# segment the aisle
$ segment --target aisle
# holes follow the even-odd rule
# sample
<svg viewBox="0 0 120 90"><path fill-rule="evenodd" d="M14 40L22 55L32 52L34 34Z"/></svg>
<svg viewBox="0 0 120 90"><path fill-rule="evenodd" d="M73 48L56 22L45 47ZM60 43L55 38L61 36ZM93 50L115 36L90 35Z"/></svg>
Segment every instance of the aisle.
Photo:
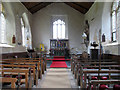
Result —
<svg viewBox="0 0 120 90"><path fill-rule="evenodd" d="M50 67L51 68L67 68L67 65L65 61L53 61Z"/></svg>
<svg viewBox="0 0 120 90"><path fill-rule="evenodd" d="M40 84L41 84L40 87L41 88L71 88L72 87L71 84L70 77L68 71L68 69L62 68L53 69L55 68L50 68L46 70L48 71L47 72L44 78Z"/></svg>
<svg viewBox="0 0 120 90"><path fill-rule="evenodd" d="M50 67L51 68L67 68L67 65L65 61L65 59L66 61L65 56L54 56L53 59L52 63Z"/></svg>

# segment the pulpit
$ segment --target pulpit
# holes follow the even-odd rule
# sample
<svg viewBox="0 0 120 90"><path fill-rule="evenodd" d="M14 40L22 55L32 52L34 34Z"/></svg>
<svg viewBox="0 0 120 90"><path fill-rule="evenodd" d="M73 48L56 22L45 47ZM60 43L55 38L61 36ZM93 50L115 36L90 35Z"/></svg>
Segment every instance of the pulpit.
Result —
<svg viewBox="0 0 120 90"><path fill-rule="evenodd" d="M98 57L99 53L99 49L97 49L95 48L99 45L95 42L91 43L91 47L92 45L94 48L95 49L91 49L90 52L91 59L98 59L99 55Z"/></svg>
<svg viewBox="0 0 120 90"><path fill-rule="evenodd" d="M90 54L91 58L92 59L98 59L99 55L99 49L91 49L90 52L91 56Z"/></svg>

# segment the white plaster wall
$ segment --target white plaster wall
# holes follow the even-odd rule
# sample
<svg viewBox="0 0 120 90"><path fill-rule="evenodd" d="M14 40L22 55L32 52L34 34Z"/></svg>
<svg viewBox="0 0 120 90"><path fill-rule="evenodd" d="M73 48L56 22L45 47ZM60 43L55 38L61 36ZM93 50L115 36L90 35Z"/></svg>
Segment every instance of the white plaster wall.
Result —
<svg viewBox="0 0 120 90"><path fill-rule="evenodd" d="M119 43L120 43L119 40L120 34L119 36L120 30L118 30L117 35L117 42L111 42L111 8L112 2L104 2L104 5L102 17L102 35L104 33L105 34L106 42L104 42L102 43L103 47L103 49L104 53L118 55L120 55L119 50L120 52ZM106 52L107 51L109 52Z"/></svg>
<svg viewBox="0 0 120 90"><path fill-rule="evenodd" d="M120 43L118 46L118 55L120 55Z"/></svg>
<svg viewBox="0 0 120 90"><path fill-rule="evenodd" d="M63 3L54 3L50 5L34 14L33 15L32 21L33 21L32 31L33 41L33 47L39 47L40 43L43 43L47 49L48 51L50 47L50 39L52 39L52 25L51 21L52 19L52 15L65 15L67 16L68 26L68 32L69 44L72 49L72 47L75 48L80 48L80 54L82 51L82 46L84 45L80 44L83 42L82 36L81 38L82 35L84 23L84 15L67 5Z"/></svg>
<svg viewBox="0 0 120 90"><path fill-rule="evenodd" d="M120 47L118 50L118 45L106 45L108 46L104 46L104 53L109 54L120 55L118 52L119 49L120 51Z"/></svg>
<svg viewBox="0 0 120 90"><path fill-rule="evenodd" d="M103 49L104 53L111 54L120 55L120 48L118 48L118 44L113 43L111 41L111 15L110 17L111 13L110 15L111 11L111 6L112 2L95 2L90 9L85 15L85 20L88 20L90 25L90 40L91 42L95 41L99 43L99 34L98 32L101 28L102 34L104 33L106 37L106 42L102 43L103 47ZM90 45L89 50L92 48ZM119 37L118 39L118 43L119 43ZM120 31L118 32L119 34L120 32Z"/></svg>
<svg viewBox="0 0 120 90"><path fill-rule="evenodd" d="M102 19L103 5L105 3L101 2L95 2L89 10L85 15L85 20L88 20L89 21L90 29L89 28L90 36L90 40L91 42L90 43L94 41L98 42L99 38L99 33L98 33L101 28L102 30L102 21L101 17Z"/></svg>
<svg viewBox="0 0 120 90"><path fill-rule="evenodd" d="M85 15L85 20L88 20L89 24L89 32L90 36L89 34L90 41L89 45L88 50L89 54L90 53L90 49L94 47L89 46L91 45L90 44L91 43L95 41L97 43L99 43L99 30L103 29L102 28L102 17L103 7L104 3L102 2L95 2L89 10Z"/></svg>
<svg viewBox="0 0 120 90"><path fill-rule="evenodd" d="M95 2L88 12L84 15L74 9L63 3L55 3L50 5L45 8L44 8L33 15L19 2L7 2L9 3L4 3L5 5L5 7L8 12L6 15L9 20L9 24L7 24L7 31L8 29L9 33L7 33L9 44L11 43L12 35L15 34L16 36L16 42L15 47L11 48L1 48L0 49L2 49L2 53L22 52L26 51L25 47L21 46L23 45L19 45L16 43L20 42L22 43L21 31L20 18L25 11L27 13L30 24L31 27L32 25L33 44L33 47L39 47L39 43L44 43L48 51L50 47L50 41L48 40L52 38L52 25L51 21L52 19L52 15L65 15L67 16L68 26L68 36L71 49L72 48L79 48L79 50L80 54L83 50L83 44L81 44L83 41L82 37L82 33L84 29L84 21L87 20L89 21L90 27L90 38L91 42L90 43L94 41L99 42L98 39L98 32L101 28L102 32L103 33L104 33L106 37L106 42L101 44L103 44L103 46L104 52L109 51L110 54L120 55L120 45L108 45L111 44L111 31L110 33L111 25L110 17L111 3L109 2ZM120 31L119 29L118 36L118 44L120 44ZM91 48L93 47L89 47L89 49Z"/></svg>
<svg viewBox="0 0 120 90"><path fill-rule="evenodd" d="M8 43L7 41L8 44L12 45L11 41L12 43L12 37L15 33L16 38L16 42L12 48L10 47L0 48L2 49L2 53L6 53L21 52L26 52L26 48L21 45L18 45L18 42L22 43L22 34L21 29L20 18L24 12L27 13L28 18L30 23L30 27L32 24L32 20L31 22L32 14L19 2L3 2L4 7L5 5L6 15L7 21L10 21L8 22L6 28L7 26L7 39Z"/></svg>
<svg viewBox="0 0 120 90"><path fill-rule="evenodd" d="M12 44L12 38L11 38L14 34L15 36L16 31L15 33L15 27L16 29L15 24L15 19L12 8L10 3L6 2L7 3L3 3L4 10L5 12L4 13L6 20L6 39L7 43L6 41L7 44ZM11 23L12 23L12 24L11 25ZM8 32L9 32L9 33L8 34Z"/></svg>
<svg viewBox="0 0 120 90"><path fill-rule="evenodd" d="M109 43L111 40L111 8L112 2L104 2L104 5L102 17L102 35L104 33L106 37L106 43Z"/></svg>

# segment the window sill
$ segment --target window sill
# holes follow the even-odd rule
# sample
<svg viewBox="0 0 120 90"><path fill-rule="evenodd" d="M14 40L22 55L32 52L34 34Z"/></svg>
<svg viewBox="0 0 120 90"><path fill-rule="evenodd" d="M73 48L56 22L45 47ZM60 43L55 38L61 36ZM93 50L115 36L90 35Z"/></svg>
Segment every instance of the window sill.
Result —
<svg viewBox="0 0 120 90"><path fill-rule="evenodd" d="M9 48L14 47L14 46L6 44L0 44L0 48L1 47L5 48L3 47L7 48L8 47Z"/></svg>
<svg viewBox="0 0 120 90"><path fill-rule="evenodd" d="M110 42L112 43L103 44L103 46L112 46L120 44L117 42Z"/></svg>

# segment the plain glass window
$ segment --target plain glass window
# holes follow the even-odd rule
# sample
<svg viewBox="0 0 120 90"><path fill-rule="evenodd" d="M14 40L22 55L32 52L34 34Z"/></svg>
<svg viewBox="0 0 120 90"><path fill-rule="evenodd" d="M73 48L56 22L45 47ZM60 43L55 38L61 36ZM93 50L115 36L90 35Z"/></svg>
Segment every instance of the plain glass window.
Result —
<svg viewBox="0 0 120 90"><path fill-rule="evenodd" d="M120 24L120 0L116 0L113 2L112 11L112 40L113 42L117 40L117 30L119 30Z"/></svg>
<svg viewBox="0 0 120 90"><path fill-rule="evenodd" d="M0 26L1 28L0 33L1 43L6 43L6 21L5 17L3 13L1 13L0 16Z"/></svg>
<svg viewBox="0 0 120 90"><path fill-rule="evenodd" d="M54 22L53 23L53 39L65 39L65 22L59 19Z"/></svg>
<svg viewBox="0 0 120 90"><path fill-rule="evenodd" d="M21 23L22 35L22 45L25 46L26 42L26 38L25 40L26 36L26 32L24 23L22 17L21 19Z"/></svg>
<svg viewBox="0 0 120 90"><path fill-rule="evenodd" d="M31 35L30 28L25 26L25 23L23 18L21 18L21 23L22 37L22 45L27 48L32 48L31 43Z"/></svg>

